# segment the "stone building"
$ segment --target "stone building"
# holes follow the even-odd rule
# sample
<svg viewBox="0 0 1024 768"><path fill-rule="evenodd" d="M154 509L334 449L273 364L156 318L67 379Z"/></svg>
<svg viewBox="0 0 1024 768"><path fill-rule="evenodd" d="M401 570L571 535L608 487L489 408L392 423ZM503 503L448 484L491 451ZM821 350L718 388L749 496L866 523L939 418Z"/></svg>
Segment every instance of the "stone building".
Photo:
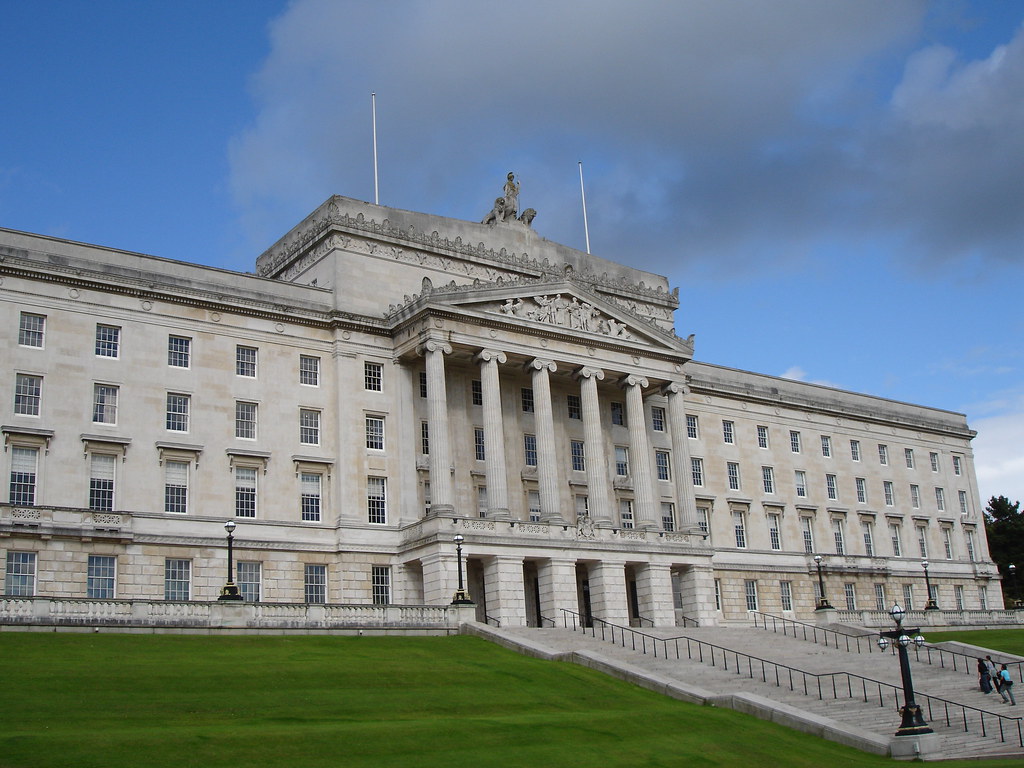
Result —
<svg viewBox="0 0 1024 768"><path fill-rule="evenodd" d="M454 535L462 534L467 583L479 616L508 626L560 620L562 608L619 623L670 625L689 617L705 623L747 619L750 609L808 618L820 599L814 555L821 554L827 598L839 609L875 610L897 601L924 608L923 556L938 605L951 610L1000 608L1001 599L984 534L968 427L962 415L693 361L693 339L674 334L678 294L663 278L547 241L529 226L534 212L496 206L484 225L393 209L336 196L326 202L257 259L254 275L0 229L0 335L7 363L0 372L4 470L9 477L0 500L0 546L7 595L182 601L214 601L226 581L224 521L235 519L236 581L246 599L268 603L439 604L450 601L458 581Z"/></svg>

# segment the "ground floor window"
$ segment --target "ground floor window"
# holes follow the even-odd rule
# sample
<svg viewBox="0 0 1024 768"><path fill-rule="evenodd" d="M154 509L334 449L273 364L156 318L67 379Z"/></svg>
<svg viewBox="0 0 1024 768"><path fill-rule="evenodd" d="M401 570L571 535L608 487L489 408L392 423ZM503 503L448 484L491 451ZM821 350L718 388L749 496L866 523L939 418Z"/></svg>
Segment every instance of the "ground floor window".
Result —
<svg viewBox="0 0 1024 768"><path fill-rule="evenodd" d="M748 611L755 611L759 610L758 607L757 584L756 580L745 580L745 588L746 606Z"/></svg>
<svg viewBox="0 0 1024 768"><path fill-rule="evenodd" d="M326 603L326 586L327 582L326 565L318 564L306 564L305 569L304 584L305 602L312 604L322 604Z"/></svg>
<svg viewBox="0 0 1024 768"><path fill-rule="evenodd" d="M239 561L236 566L237 574L236 582L240 592L244 601L249 602L259 602L261 598L261 562L253 562Z"/></svg>
<svg viewBox="0 0 1024 768"><path fill-rule="evenodd" d="M387 566L372 566L372 598L373 604L380 605L391 604L391 569Z"/></svg>
<svg viewBox="0 0 1024 768"><path fill-rule="evenodd" d="M8 551L6 559L5 588L4 593L10 596L19 596L30 597L34 595L35 591L36 563L36 552L24 552Z"/></svg>
<svg viewBox="0 0 1024 768"><path fill-rule="evenodd" d="M191 574L191 561L186 559L177 559L167 558L165 562L165 600L174 601L189 601L191 594L190 588Z"/></svg>
<svg viewBox="0 0 1024 768"><path fill-rule="evenodd" d="M780 590L781 606L783 611L793 611L792 594L792 585L790 581L780 581Z"/></svg>
<svg viewBox="0 0 1024 768"><path fill-rule="evenodd" d="M90 555L88 559L87 572L87 596L91 599L114 599L115 593L116 558L112 556L106 556Z"/></svg>

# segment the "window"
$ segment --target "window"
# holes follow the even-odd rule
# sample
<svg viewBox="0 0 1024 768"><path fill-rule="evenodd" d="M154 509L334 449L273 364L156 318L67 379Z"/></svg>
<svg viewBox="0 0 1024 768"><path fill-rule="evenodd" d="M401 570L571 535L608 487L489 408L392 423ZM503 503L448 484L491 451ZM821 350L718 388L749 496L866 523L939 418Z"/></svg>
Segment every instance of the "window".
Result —
<svg viewBox="0 0 1024 768"><path fill-rule="evenodd" d="M372 588L372 602L376 605L386 605L391 603L391 569L387 566L372 566L371 572Z"/></svg>
<svg viewBox="0 0 1024 768"><path fill-rule="evenodd" d="M912 507L915 509L920 509L920 491L919 486L915 484L910 484L910 494Z"/></svg>
<svg viewBox="0 0 1024 768"><path fill-rule="evenodd" d="M255 378L257 374L257 348L238 345L236 347L236 376Z"/></svg>
<svg viewBox="0 0 1024 768"><path fill-rule="evenodd" d="M4 593L9 596L32 597L35 593L36 559L36 552L26 552L8 551L6 558L5 587Z"/></svg>
<svg viewBox="0 0 1024 768"><path fill-rule="evenodd" d="M624 446L615 446L614 450L615 454L615 465L616 475L622 477L628 476L629 472L629 464L628 449Z"/></svg>
<svg viewBox="0 0 1024 768"><path fill-rule="evenodd" d="M326 603L327 576L326 570L326 566L321 564L306 564L304 570L304 602L308 604L322 604Z"/></svg>
<svg viewBox="0 0 1024 768"><path fill-rule="evenodd" d="M807 495L806 472L799 470L794 471L795 488L796 496L799 497L806 497Z"/></svg>
<svg viewBox="0 0 1024 768"><path fill-rule="evenodd" d="M188 432L189 428L190 396L186 394L168 393L166 399L166 405L165 424L167 431Z"/></svg>
<svg viewBox="0 0 1024 768"><path fill-rule="evenodd" d="M801 433L798 431L790 431L790 444L792 453L801 453Z"/></svg>
<svg viewBox="0 0 1024 768"><path fill-rule="evenodd" d="M191 344L191 338L171 335L168 337L167 364L172 367L186 368L190 368Z"/></svg>
<svg viewBox="0 0 1024 768"><path fill-rule="evenodd" d="M580 396L578 395L569 394L566 399L567 409L567 415L570 420L582 420L582 405Z"/></svg>
<svg viewBox="0 0 1024 768"><path fill-rule="evenodd" d="M894 506L894 487L892 481L883 481L883 486L884 502L886 506Z"/></svg>
<svg viewBox="0 0 1024 768"><path fill-rule="evenodd" d="M257 486L257 470L252 467L237 466L234 471L235 479L235 517L256 518Z"/></svg>
<svg viewBox="0 0 1024 768"><path fill-rule="evenodd" d="M937 603L938 593L938 585L932 584L928 590L928 596L932 603Z"/></svg>
<svg viewBox="0 0 1024 768"><path fill-rule="evenodd" d="M300 385L319 387L320 383L320 358L314 356L300 355L299 362L299 381Z"/></svg>
<svg viewBox="0 0 1024 768"><path fill-rule="evenodd" d="M840 519L834 519L832 523L835 547L836 554L842 555L845 554L845 542L843 521Z"/></svg>
<svg viewBox="0 0 1024 768"><path fill-rule="evenodd" d="M652 406L651 411L651 425L653 431L661 432L665 432L666 413L664 408L657 406Z"/></svg>
<svg viewBox="0 0 1024 768"><path fill-rule="evenodd" d="M716 611L722 611L722 601L721 597L722 593L720 579L714 579L714 584L715 606Z"/></svg>
<svg viewBox="0 0 1024 768"><path fill-rule="evenodd" d="M11 453L10 493L9 497L11 505L21 505L30 506L35 504L37 475L38 453L38 448L13 446Z"/></svg>
<svg viewBox="0 0 1024 768"><path fill-rule="evenodd" d="M541 504L539 491L531 490L527 494L527 499L528 515L530 522L539 522L541 518Z"/></svg>
<svg viewBox="0 0 1024 768"><path fill-rule="evenodd" d="M738 462L727 462L727 474L728 486L730 490L740 490L740 467Z"/></svg>
<svg viewBox="0 0 1024 768"><path fill-rule="evenodd" d="M29 347L41 348L43 347L46 316L22 312L20 315L19 330L19 345Z"/></svg>
<svg viewBox="0 0 1024 768"><path fill-rule="evenodd" d="M475 427L474 430L474 452L476 461L486 461L485 436L483 428Z"/></svg>
<svg viewBox="0 0 1024 768"><path fill-rule="evenodd" d="M949 527L943 527L942 530L944 550L945 558L951 561L954 557L954 553L952 537L952 529Z"/></svg>
<svg viewBox="0 0 1024 768"><path fill-rule="evenodd" d="M774 494L775 490L774 472L773 467L767 466L763 466L762 469L763 488L765 494Z"/></svg>
<svg viewBox="0 0 1024 768"><path fill-rule="evenodd" d="M261 598L261 563L255 562L239 561L236 565L236 582L244 602L259 602Z"/></svg>
<svg viewBox="0 0 1024 768"><path fill-rule="evenodd" d="M878 449L879 461L882 466L888 465L888 446L884 444L878 444Z"/></svg>
<svg viewBox="0 0 1024 768"><path fill-rule="evenodd" d="M488 503L487 489L486 486L481 485L476 487L478 517L483 518L487 517Z"/></svg>
<svg viewBox="0 0 1024 768"><path fill-rule="evenodd" d="M14 404L14 413L18 415L39 416L40 412L42 376L27 375L18 373L16 377L16 382Z"/></svg>
<svg viewBox="0 0 1024 768"><path fill-rule="evenodd" d="M380 416L369 415L365 417L365 444L367 449L372 450L384 450L384 417Z"/></svg>
<svg viewBox="0 0 1024 768"><path fill-rule="evenodd" d="M779 581L781 608L784 611L793 611L792 592L791 581Z"/></svg>
<svg viewBox="0 0 1024 768"><path fill-rule="evenodd" d="M913 609L913 585L905 584L903 587L904 607L909 611Z"/></svg>
<svg viewBox="0 0 1024 768"><path fill-rule="evenodd" d="M538 464L536 436L531 434L524 434L524 459L526 466L536 467Z"/></svg>
<svg viewBox="0 0 1024 768"><path fill-rule="evenodd" d="M588 496L580 494L575 496L575 510L577 519L589 516L589 501Z"/></svg>
<svg viewBox="0 0 1024 768"><path fill-rule="evenodd" d="M965 528L965 538L967 549L968 557L971 562L976 562L975 535L973 528Z"/></svg>
<svg viewBox="0 0 1024 768"><path fill-rule="evenodd" d="M936 507L938 511L945 511L945 502L944 489L940 487L936 487L935 489Z"/></svg>
<svg viewBox="0 0 1024 768"><path fill-rule="evenodd" d="M634 528L633 501L628 499L623 499L619 501L620 522L623 529L630 529Z"/></svg>
<svg viewBox="0 0 1024 768"><path fill-rule="evenodd" d="M768 427L759 425L756 428L758 448L767 449L769 446L769 442Z"/></svg>
<svg viewBox="0 0 1024 768"><path fill-rule="evenodd" d="M905 463L907 468L911 469L915 469L915 463L914 452L912 448L905 448L904 452L905 458Z"/></svg>
<svg viewBox="0 0 1024 768"><path fill-rule="evenodd" d="M805 553L812 554L814 550L813 529L813 523L812 518L804 516L800 517L801 523L801 529Z"/></svg>
<svg viewBox="0 0 1024 768"><path fill-rule="evenodd" d="M116 563L116 558L112 556L89 555L87 565L87 598L92 599L113 599L115 595Z"/></svg>
<svg viewBox="0 0 1024 768"><path fill-rule="evenodd" d="M768 528L770 544L772 550L781 550L780 514L773 513L767 515Z"/></svg>
<svg viewBox="0 0 1024 768"><path fill-rule="evenodd" d="M190 600L191 561L186 559L177 559L167 558L165 562L165 600L172 601L186 601Z"/></svg>
<svg viewBox="0 0 1024 768"><path fill-rule="evenodd" d="M687 435L688 439L699 439L698 422L698 417L694 415L686 415Z"/></svg>
<svg viewBox="0 0 1024 768"><path fill-rule="evenodd" d="M302 521L311 522L319 522L321 518L322 496L322 474L303 472L300 476L300 508Z"/></svg>
<svg viewBox="0 0 1024 768"><path fill-rule="evenodd" d="M931 452L929 455L931 470L933 472L939 472L939 454L936 452Z"/></svg>
<svg viewBox="0 0 1024 768"><path fill-rule="evenodd" d="M967 492L964 490L958 490L958 499L960 510L960 514L963 516L967 516L969 512Z"/></svg>
<svg viewBox="0 0 1024 768"><path fill-rule="evenodd" d="M114 455L92 453L90 457L89 509L95 511L112 511L114 507L114 486L116 461Z"/></svg>
<svg viewBox="0 0 1024 768"><path fill-rule="evenodd" d="M857 501L860 503L867 503L866 479L862 478L855 478L856 492Z"/></svg>
<svg viewBox="0 0 1024 768"><path fill-rule="evenodd" d="M657 475L659 480L670 480L669 457L668 452L662 451L655 451L657 470ZM691 478L693 485L699 487L704 485L704 475L703 458L691 457Z"/></svg>
<svg viewBox="0 0 1024 768"><path fill-rule="evenodd" d="M320 441L320 412L315 410L307 409L300 409L300 443L308 445L319 445Z"/></svg>
<svg viewBox="0 0 1024 768"><path fill-rule="evenodd" d="M532 388L525 388L521 388L521 403L522 411L528 413L534 413L534 392Z"/></svg>
<svg viewBox="0 0 1024 768"><path fill-rule="evenodd" d="M954 590L956 605L957 610L962 611L964 610L964 593L962 585L955 585Z"/></svg>
<svg viewBox="0 0 1024 768"><path fill-rule="evenodd" d="M865 554L870 557L874 557L873 522L865 520L861 522L863 539L865 550Z"/></svg>
<svg viewBox="0 0 1024 768"><path fill-rule="evenodd" d="M367 477L367 500L368 522L374 524L387 524L386 478L380 477Z"/></svg>
<svg viewBox="0 0 1024 768"><path fill-rule="evenodd" d="M861 455L860 448L860 444L858 440L850 440L850 445L851 457L852 461L859 462Z"/></svg>
<svg viewBox="0 0 1024 768"><path fill-rule="evenodd" d="M420 371L418 376L419 386L419 394L421 398L427 398L428 394L427 385L427 375L425 371Z"/></svg>
<svg viewBox="0 0 1024 768"><path fill-rule="evenodd" d="M619 402L614 402L610 403L611 421L613 425L625 426L625 416L623 403Z"/></svg>
<svg viewBox="0 0 1024 768"><path fill-rule="evenodd" d="M165 513L186 514L188 505L188 483L190 466L188 462L171 460L166 460L164 464L164 494L165 500L164 509Z"/></svg>
<svg viewBox="0 0 1024 768"><path fill-rule="evenodd" d="M830 500L838 500L838 492L837 488L836 475L832 474L826 474L826 484L827 498Z"/></svg>
<svg viewBox="0 0 1024 768"><path fill-rule="evenodd" d="M821 441L821 451L823 457L830 458L832 454L831 440L831 436L822 435L820 439Z"/></svg>
<svg viewBox="0 0 1024 768"><path fill-rule="evenodd" d="M95 384L94 389L92 422L96 423L115 424L117 420L118 392L118 387L104 384Z"/></svg>
<svg viewBox="0 0 1024 768"><path fill-rule="evenodd" d="M899 523L890 522L889 528L893 557L902 557L901 531L901 527Z"/></svg>
<svg viewBox="0 0 1024 768"><path fill-rule="evenodd" d="M709 516L709 510L705 507L697 507L697 524L700 531L704 536L708 536L710 533Z"/></svg>
<svg viewBox="0 0 1024 768"><path fill-rule="evenodd" d="M978 589L979 605L981 610L988 610L988 594L986 586L979 586Z"/></svg>
<svg viewBox="0 0 1024 768"><path fill-rule="evenodd" d="M375 362L364 362L364 389L368 391L382 392L383 388L383 364Z"/></svg>
<svg viewBox="0 0 1024 768"><path fill-rule="evenodd" d="M475 379L471 381L471 402L473 406L482 406L483 404L482 380Z"/></svg>
<svg viewBox="0 0 1024 768"><path fill-rule="evenodd" d="M119 358L120 330L119 327L97 324L96 328L95 343L95 355L100 357Z"/></svg>
<svg viewBox="0 0 1024 768"><path fill-rule="evenodd" d="M256 439L257 433L257 403L236 401L235 408L235 437L243 439Z"/></svg>
<svg viewBox="0 0 1024 768"><path fill-rule="evenodd" d="M844 591L846 606L847 611L856 611L856 605L855 584L851 583L844 583Z"/></svg>
<svg viewBox="0 0 1024 768"><path fill-rule="evenodd" d="M742 511L734 510L732 513L734 530L735 546L738 548L746 548L745 513Z"/></svg>
<svg viewBox="0 0 1024 768"><path fill-rule="evenodd" d="M663 529L668 532L674 531L675 529L674 504L670 502L661 502L661 508Z"/></svg>
<svg viewBox="0 0 1024 768"><path fill-rule="evenodd" d="M880 612L887 611L887 605L885 593L885 585L880 583L874 583L875 603L875 610Z"/></svg>
<svg viewBox="0 0 1024 768"><path fill-rule="evenodd" d="M954 475L958 476L962 476L962 460L960 456L954 455L952 459Z"/></svg>
<svg viewBox="0 0 1024 768"><path fill-rule="evenodd" d="M429 482L423 482L423 489L424 514L429 516L432 502L431 499L431 488Z"/></svg>
<svg viewBox="0 0 1024 768"><path fill-rule="evenodd" d="M923 559L928 557L927 536L927 529L925 525L917 525L916 528L920 555Z"/></svg>
<svg viewBox="0 0 1024 768"><path fill-rule="evenodd" d="M586 467L585 462L585 452L584 441L570 441L571 465L573 471L585 471Z"/></svg>
<svg viewBox="0 0 1024 768"><path fill-rule="evenodd" d="M723 442L727 444L734 444L735 440L735 431L734 422L725 420L722 421L723 436Z"/></svg>
<svg viewBox="0 0 1024 768"><path fill-rule="evenodd" d="M757 584L756 580L745 580L745 589L746 609L749 611L757 611L758 607Z"/></svg>
<svg viewBox="0 0 1024 768"><path fill-rule="evenodd" d="M421 421L420 438L420 444L421 454L425 455L429 455L430 452L429 447L429 426L427 421Z"/></svg>

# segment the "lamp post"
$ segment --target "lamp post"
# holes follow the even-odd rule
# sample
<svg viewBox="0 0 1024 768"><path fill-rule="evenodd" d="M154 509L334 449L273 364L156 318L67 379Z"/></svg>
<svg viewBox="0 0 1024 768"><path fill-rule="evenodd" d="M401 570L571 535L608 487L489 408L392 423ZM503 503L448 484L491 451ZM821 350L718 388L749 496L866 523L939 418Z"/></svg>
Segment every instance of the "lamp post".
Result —
<svg viewBox="0 0 1024 768"><path fill-rule="evenodd" d="M919 647L924 644L924 638L920 634L919 629L904 629L901 624L906 612L896 603L889 612L896 625L895 630L880 633L877 643L880 649L885 651L892 640L897 646L904 697L904 705L900 710L902 720L896 735L901 736L925 734L934 732L923 719L920 706L915 703L912 679L907 648L912 642ZM915 637L911 638L910 633L917 633Z"/></svg>
<svg viewBox="0 0 1024 768"><path fill-rule="evenodd" d="M462 563L462 544L465 538L460 534L456 534L453 539L456 545L457 555L458 587L451 604L454 605L469 605L473 604L468 592L464 586Z"/></svg>
<svg viewBox="0 0 1024 768"><path fill-rule="evenodd" d="M929 574L929 563L927 560L923 560L921 564L923 568L926 582L926 590L927 598L925 608L925 610L938 610L938 606L936 601L932 596L932 592Z"/></svg>
<svg viewBox="0 0 1024 768"><path fill-rule="evenodd" d="M227 533L227 548L228 552L227 563L227 580L218 599L222 601L240 601L243 599L238 587L233 581L233 532L236 528L236 524L233 520L229 520L223 525Z"/></svg>
<svg viewBox="0 0 1024 768"><path fill-rule="evenodd" d="M833 607L827 599L825 592L822 570L822 564L823 558L820 554L814 556L813 560L816 564L820 596L816 610L832 609Z"/></svg>
<svg viewBox="0 0 1024 768"><path fill-rule="evenodd" d="M1007 568L1010 576L1011 584L1011 599L1012 607L1016 609L1021 607L1021 601L1018 597L1018 593L1016 579L1016 564L1010 563Z"/></svg>

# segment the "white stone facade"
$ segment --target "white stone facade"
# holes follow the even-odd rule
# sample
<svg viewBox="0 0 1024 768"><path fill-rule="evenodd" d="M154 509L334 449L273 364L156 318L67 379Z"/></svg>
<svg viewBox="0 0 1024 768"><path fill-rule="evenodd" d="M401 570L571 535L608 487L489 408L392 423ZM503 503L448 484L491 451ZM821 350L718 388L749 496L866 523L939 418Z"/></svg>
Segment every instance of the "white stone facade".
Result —
<svg viewBox="0 0 1024 768"><path fill-rule="evenodd" d="M685 616L705 622L746 620L749 608L807 618L816 606L814 554L823 554L826 595L836 608L867 609L896 600L924 607L923 545L941 608L1002 608L997 574L988 554L967 426L963 415L693 362L693 341L673 332L678 296L664 279L545 241L516 220L490 226L406 212L334 196L258 259L256 276L0 229L0 337L8 364L1 371L5 480L0 502L0 548L7 594L213 601L226 580L225 519L235 518L235 576L247 597L269 603L447 604L459 582L453 535L464 535L465 578L481 619L531 626L571 610L614 622L671 625Z"/></svg>

